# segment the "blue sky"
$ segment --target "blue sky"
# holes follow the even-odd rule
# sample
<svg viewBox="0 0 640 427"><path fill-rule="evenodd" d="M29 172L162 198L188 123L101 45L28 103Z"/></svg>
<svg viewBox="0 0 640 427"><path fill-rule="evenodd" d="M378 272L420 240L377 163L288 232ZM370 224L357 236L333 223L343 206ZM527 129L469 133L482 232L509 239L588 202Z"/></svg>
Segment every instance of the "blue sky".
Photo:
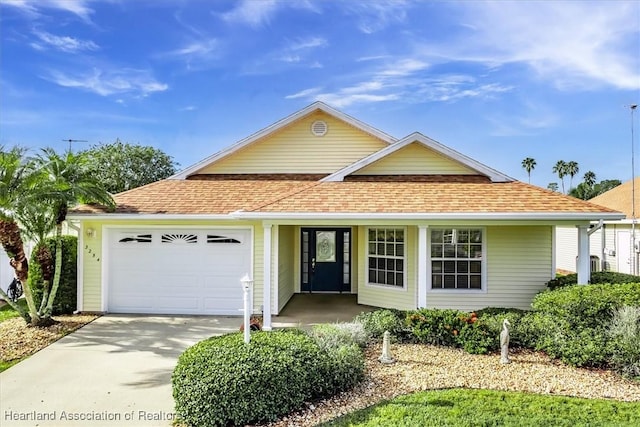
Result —
<svg viewBox="0 0 640 427"><path fill-rule="evenodd" d="M640 1L399 1L265 0L229 1L167 0L0 0L0 144L67 149L64 139L83 139L90 143L74 143L74 149L116 140L154 146L173 156L184 168L319 99L399 139L417 131L524 182L528 180L520 162L527 156L537 160L531 183L544 187L558 178L550 171L557 160L577 161L581 167L575 183L590 169L599 179L631 179L631 104L640 103ZM634 122L636 156L640 131L637 110Z"/></svg>

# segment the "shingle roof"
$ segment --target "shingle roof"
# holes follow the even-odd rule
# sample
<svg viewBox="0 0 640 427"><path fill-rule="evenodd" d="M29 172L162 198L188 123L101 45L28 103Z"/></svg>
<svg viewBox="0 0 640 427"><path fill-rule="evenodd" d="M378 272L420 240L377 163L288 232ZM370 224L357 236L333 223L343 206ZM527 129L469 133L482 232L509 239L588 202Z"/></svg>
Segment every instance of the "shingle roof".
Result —
<svg viewBox="0 0 640 427"><path fill-rule="evenodd" d="M615 213L613 209L605 208L577 199L517 181L502 183L459 181L412 182L402 181L371 181L324 182L277 201L255 207L251 210L256 212L367 213L479 213L487 212L520 213L568 212L583 213Z"/></svg>
<svg viewBox="0 0 640 427"><path fill-rule="evenodd" d="M632 180L630 180L594 198L590 199L590 202L616 210L624 213L627 219L632 219ZM636 217L640 216L640 177L635 178L635 189L636 193L635 198L635 211Z"/></svg>
<svg viewBox="0 0 640 427"><path fill-rule="evenodd" d="M469 176L389 177L355 177L351 180L340 182L319 182L312 176L210 176L205 179L176 180L168 179L115 195L118 206L115 213L128 214L228 214L236 211L278 213L443 213L544 213L548 212L575 213L615 213L613 209L603 207L521 182L491 183L485 177ZM83 206L73 211L74 214L101 213L106 211L90 206Z"/></svg>
<svg viewBox="0 0 640 427"><path fill-rule="evenodd" d="M315 183L306 179L281 179L267 180L262 177L253 179L203 179L183 180L167 179L121 193L113 196L118 206L113 213L120 214L225 214L263 204L273 201L290 193ZM71 214L106 213L105 209L95 206L83 205L73 210Z"/></svg>

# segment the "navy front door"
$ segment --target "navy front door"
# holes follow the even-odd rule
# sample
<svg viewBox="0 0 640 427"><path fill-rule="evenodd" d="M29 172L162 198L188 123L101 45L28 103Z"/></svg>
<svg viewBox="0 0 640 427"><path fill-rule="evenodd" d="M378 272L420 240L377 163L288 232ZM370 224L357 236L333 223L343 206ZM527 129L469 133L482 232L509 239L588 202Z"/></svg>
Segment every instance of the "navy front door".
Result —
<svg viewBox="0 0 640 427"><path fill-rule="evenodd" d="M301 228L301 291L306 292L349 292L351 288L351 277L350 273L351 261L351 230L347 228L326 228Z"/></svg>

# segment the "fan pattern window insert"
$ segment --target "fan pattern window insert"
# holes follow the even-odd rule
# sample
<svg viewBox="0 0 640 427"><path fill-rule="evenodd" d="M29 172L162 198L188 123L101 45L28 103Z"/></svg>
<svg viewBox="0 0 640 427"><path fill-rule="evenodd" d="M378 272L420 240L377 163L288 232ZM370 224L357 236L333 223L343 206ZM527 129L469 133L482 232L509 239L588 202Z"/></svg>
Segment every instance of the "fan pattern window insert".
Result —
<svg viewBox="0 0 640 427"><path fill-rule="evenodd" d="M241 243L241 241L237 240L237 239L225 236L217 235L207 235L207 243Z"/></svg>
<svg viewBox="0 0 640 427"><path fill-rule="evenodd" d="M150 234L133 234L122 238L119 241L119 243L151 243L152 241L152 235Z"/></svg>
<svg viewBox="0 0 640 427"><path fill-rule="evenodd" d="M193 234L163 234L161 238L161 243L190 244L196 244L198 239L197 240L197 235Z"/></svg>

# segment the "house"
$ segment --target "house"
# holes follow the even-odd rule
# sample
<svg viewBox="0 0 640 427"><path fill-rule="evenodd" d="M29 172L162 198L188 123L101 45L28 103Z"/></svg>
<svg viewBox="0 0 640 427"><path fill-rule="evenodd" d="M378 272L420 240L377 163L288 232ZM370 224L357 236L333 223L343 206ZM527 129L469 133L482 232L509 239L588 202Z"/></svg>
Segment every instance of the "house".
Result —
<svg viewBox="0 0 640 427"><path fill-rule="evenodd" d="M113 213L90 206L81 206L68 216L80 226L78 311L151 313L238 314L242 306L241 277L248 273L254 281L252 301L255 313L263 313L265 330L296 292L340 292L356 294L359 304L400 309L423 307L452 307L468 310L491 306L528 308L533 297L555 275L554 226L563 225L580 226L580 244L583 249L581 281L588 280L587 234L590 221L622 219L622 213L523 183L416 132L400 140L318 101L186 169L171 178L115 195L117 207Z"/></svg>
<svg viewBox="0 0 640 427"><path fill-rule="evenodd" d="M592 261L591 271L610 271L640 275L640 246L640 232L637 219L640 214L640 177L635 179L635 191L639 193L635 197L635 210L632 203L633 196L632 179L590 200L590 202L624 213L626 217L621 221L603 221L602 224L594 223L590 240L590 253ZM577 230L573 227L558 227L556 231L557 241L557 267L569 271L576 271L577 248L576 243ZM633 239L633 231L635 231L635 239ZM634 225L634 215L636 220Z"/></svg>

